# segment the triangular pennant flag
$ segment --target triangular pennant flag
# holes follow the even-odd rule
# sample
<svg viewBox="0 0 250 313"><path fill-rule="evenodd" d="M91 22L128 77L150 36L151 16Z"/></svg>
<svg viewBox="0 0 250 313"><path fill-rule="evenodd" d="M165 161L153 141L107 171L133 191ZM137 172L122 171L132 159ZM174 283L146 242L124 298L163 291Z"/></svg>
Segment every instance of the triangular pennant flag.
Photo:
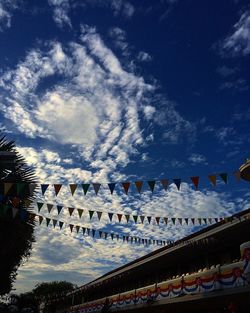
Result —
<svg viewBox="0 0 250 313"><path fill-rule="evenodd" d="M171 218L173 224L175 225L176 218Z"/></svg>
<svg viewBox="0 0 250 313"><path fill-rule="evenodd" d="M220 173L219 175L221 178L225 183L226 184L227 184L228 178L228 174L226 173Z"/></svg>
<svg viewBox="0 0 250 313"><path fill-rule="evenodd" d="M114 237L114 233L110 233L111 238L113 241Z"/></svg>
<svg viewBox="0 0 250 313"><path fill-rule="evenodd" d="M26 184L24 183L18 183L16 184L17 188L17 195L21 195L24 190L24 188Z"/></svg>
<svg viewBox="0 0 250 313"><path fill-rule="evenodd" d="M83 236L85 234L86 228L84 227L82 227Z"/></svg>
<svg viewBox="0 0 250 313"><path fill-rule="evenodd" d="M143 181L137 181L136 180L135 185L139 193L141 193L142 188L143 184Z"/></svg>
<svg viewBox="0 0 250 313"><path fill-rule="evenodd" d="M79 233L80 227L81 226L76 225L78 226L75 226L77 234Z"/></svg>
<svg viewBox="0 0 250 313"><path fill-rule="evenodd" d="M108 233L106 232L104 232L104 238L107 239L108 235Z"/></svg>
<svg viewBox="0 0 250 313"><path fill-rule="evenodd" d="M218 222L218 218L214 218L215 222L217 223Z"/></svg>
<svg viewBox="0 0 250 313"><path fill-rule="evenodd" d="M49 213L50 213L53 207L53 204L47 204L47 208Z"/></svg>
<svg viewBox="0 0 250 313"><path fill-rule="evenodd" d="M185 218L185 221L188 226L188 218Z"/></svg>
<svg viewBox="0 0 250 313"><path fill-rule="evenodd" d="M119 235L119 234L116 234L116 238L118 242L120 238Z"/></svg>
<svg viewBox="0 0 250 313"><path fill-rule="evenodd" d="M99 231L99 237L102 238L102 236L103 232L101 231Z"/></svg>
<svg viewBox="0 0 250 313"><path fill-rule="evenodd" d="M202 219L200 218L198 218L198 222L201 226L202 222Z"/></svg>
<svg viewBox="0 0 250 313"><path fill-rule="evenodd" d="M207 218L203 218L204 223L207 224Z"/></svg>
<svg viewBox="0 0 250 313"><path fill-rule="evenodd" d="M210 181L213 185L214 187L216 184L216 175L209 175L208 177Z"/></svg>
<svg viewBox="0 0 250 313"><path fill-rule="evenodd" d="M195 225L195 218L191 218L192 224Z"/></svg>
<svg viewBox="0 0 250 313"><path fill-rule="evenodd" d="M111 194L113 194L116 184L117 183L108 183L108 186Z"/></svg>
<svg viewBox="0 0 250 313"><path fill-rule="evenodd" d="M12 205L16 208L17 208L20 202L20 198L18 197L13 197L11 203L12 201Z"/></svg>
<svg viewBox="0 0 250 313"><path fill-rule="evenodd" d="M24 201L26 209L27 208L29 208L31 203L32 203L32 201L28 199L25 199Z"/></svg>
<svg viewBox="0 0 250 313"><path fill-rule="evenodd" d="M122 216L122 214L117 214L118 220L120 222L121 222Z"/></svg>
<svg viewBox="0 0 250 313"><path fill-rule="evenodd" d="M78 185L76 184L69 184L70 189L72 196L73 196L76 190Z"/></svg>
<svg viewBox="0 0 250 313"><path fill-rule="evenodd" d="M18 209L14 207L12 207L12 215L14 219L17 214L18 210Z"/></svg>
<svg viewBox="0 0 250 313"><path fill-rule="evenodd" d="M212 224L212 218L208 218L209 223Z"/></svg>
<svg viewBox="0 0 250 313"><path fill-rule="evenodd" d="M240 171L237 171L233 173L237 181L240 181L241 179L241 175Z"/></svg>
<svg viewBox="0 0 250 313"><path fill-rule="evenodd" d="M128 193L128 191L130 186L130 182L125 182L123 183L122 184L122 185L124 189L126 196Z"/></svg>
<svg viewBox="0 0 250 313"><path fill-rule="evenodd" d="M54 229L57 223L57 220L55 219L52 220L53 223Z"/></svg>
<svg viewBox="0 0 250 313"><path fill-rule="evenodd" d="M36 214L32 213L30 213L29 216L30 220L33 221L35 220Z"/></svg>
<svg viewBox="0 0 250 313"><path fill-rule="evenodd" d="M63 207L64 206L58 205L57 206L58 215L59 215Z"/></svg>
<svg viewBox="0 0 250 313"><path fill-rule="evenodd" d="M94 239L96 231L95 229L92 229L92 236Z"/></svg>
<svg viewBox="0 0 250 313"><path fill-rule="evenodd" d="M90 229L89 228L85 229L87 230L87 234L90 235Z"/></svg>
<svg viewBox="0 0 250 313"><path fill-rule="evenodd" d="M178 190L180 190L181 180L182 179L173 179L173 181L175 184Z"/></svg>
<svg viewBox="0 0 250 313"><path fill-rule="evenodd" d="M182 225L182 218L178 218L179 224Z"/></svg>
<svg viewBox="0 0 250 313"><path fill-rule="evenodd" d="M94 211L89 210L89 214L90 220L92 219L94 212Z"/></svg>
<svg viewBox="0 0 250 313"><path fill-rule="evenodd" d="M57 196L60 191L60 190L62 186L62 184L54 184L54 188L56 196Z"/></svg>
<svg viewBox="0 0 250 313"><path fill-rule="evenodd" d="M113 215L114 214L109 212L108 215L110 222L112 222Z"/></svg>
<svg viewBox="0 0 250 313"><path fill-rule="evenodd" d="M159 225L160 219L160 217L155 217L155 218L157 225Z"/></svg>
<svg viewBox="0 0 250 313"><path fill-rule="evenodd" d="M102 216L102 212L98 211L96 212L97 214L99 222L100 221Z"/></svg>
<svg viewBox="0 0 250 313"><path fill-rule="evenodd" d="M59 220L59 225L60 229L62 229L64 222L60 221Z"/></svg>
<svg viewBox="0 0 250 313"><path fill-rule="evenodd" d="M163 218L166 225L168 224L168 219L169 218L165 217Z"/></svg>
<svg viewBox="0 0 250 313"><path fill-rule="evenodd" d="M37 202L38 210L39 213L41 209L42 208L44 203Z"/></svg>
<svg viewBox="0 0 250 313"><path fill-rule="evenodd" d="M51 220L50 218L46 218L46 223L47 227L48 227Z"/></svg>
<svg viewBox="0 0 250 313"><path fill-rule="evenodd" d="M43 217L42 216L38 216L39 220L39 221L40 226L43 220Z"/></svg>
<svg viewBox="0 0 250 313"><path fill-rule="evenodd" d="M160 180L160 181L164 189L167 190L168 186L168 179L164 179Z"/></svg>
<svg viewBox="0 0 250 313"><path fill-rule="evenodd" d="M44 195L46 191L49 186L49 184L41 184L41 187L42 195Z"/></svg>
<svg viewBox="0 0 250 313"><path fill-rule="evenodd" d="M4 195L6 195L10 190L13 185L13 183L4 183Z"/></svg>
<svg viewBox="0 0 250 313"><path fill-rule="evenodd" d="M145 216L142 216L141 214L140 218L142 225L144 222Z"/></svg>
<svg viewBox="0 0 250 313"><path fill-rule="evenodd" d="M134 222L137 223L138 217L137 215L133 215Z"/></svg>
<svg viewBox="0 0 250 313"><path fill-rule="evenodd" d="M154 189L156 181L154 180L152 181L147 181L149 187L152 192L154 191Z"/></svg>
<svg viewBox="0 0 250 313"><path fill-rule="evenodd" d="M74 226L73 224L69 224L70 229L71 233L72 233Z"/></svg>
<svg viewBox="0 0 250 313"><path fill-rule="evenodd" d="M70 207L68 207L68 210L71 217L73 213L74 212L74 208Z"/></svg>
<svg viewBox="0 0 250 313"><path fill-rule="evenodd" d="M29 183L29 192L30 196L32 196L37 186L35 183L31 183L30 185Z"/></svg>
<svg viewBox="0 0 250 313"><path fill-rule="evenodd" d="M79 217L80 219L83 213L83 209L77 209Z"/></svg>
<svg viewBox="0 0 250 313"><path fill-rule="evenodd" d="M92 184L96 195L98 194L101 184L97 183L94 183Z"/></svg>
<svg viewBox="0 0 250 313"><path fill-rule="evenodd" d="M195 177L191 177L191 179L196 189L198 189L199 181L199 176L193 176Z"/></svg>
<svg viewBox="0 0 250 313"><path fill-rule="evenodd" d="M127 214L125 216L127 223L129 222L130 216L131 215Z"/></svg>
<svg viewBox="0 0 250 313"><path fill-rule="evenodd" d="M84 190L84 195L86 195L89 188L90 184L82 184L83 192Z"/></svg>
<svg viewBox="0 0 250 313"><path fill-rule="evenodd" d="M147 216L148 223L150 224L152 217L151 216Z"/></svg>

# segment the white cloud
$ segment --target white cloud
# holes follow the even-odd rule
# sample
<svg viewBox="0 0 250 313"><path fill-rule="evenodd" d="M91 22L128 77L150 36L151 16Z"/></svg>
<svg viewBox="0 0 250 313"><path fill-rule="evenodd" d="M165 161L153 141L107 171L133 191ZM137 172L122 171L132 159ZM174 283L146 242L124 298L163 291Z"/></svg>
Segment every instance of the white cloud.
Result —
<svg viewBox="0 0 250 313"><path fill-rule="evenodd" d="M71 22L69 15L69 12L71 7L70 3L72 2L69 0L48 0L49 5L52 6L53 10L53 17L56 24L61 28L62 28L65 26L67 26L72 27Z"/></svg>
<svg viewBox="0 0 250 313"><path fill-rule="evenodd" d="M12 12L18 8L21 2L20 0L0 0L0 31L2 31L6 28L10 28L11 26Z"/></svg>
<svg viewBox="0 0 250 313"><path fill-rule="evenodd" d="M233 30L231 34L226 37L220 44L220 48L222 55L227 57L230 56L234 57L235 56L245 56L249 54L250 52L250 11L245 11L245 12L241 14L239 21L233 26Z"/></svg>
<svg viewBox="0 0 250 313"><path fill-rule="evenodd" d="M152 60L152 57L147 53L143 51L140 51L138 54L137 59L142 62L148 62Z"/></svg>
<svg viewBox="0 0 250 313"><path fill-rule="evenodd" d="M206 159L207 158L203 155L195 153L194 153L190 155L188 159L192 164L207 164Z"/></svg>
<svg viewBox="0 0 250 313"><path fill-rule="evenodd" d="M53 18L58 27L62 28L66 26L72 28L72 25L70 17L70 12L77 8L78 10L82 8L90 7L94 7L107 8L111 10L115 16L122 16L126 18L130 18L134 15L135 10L134 6L129 2L125 0L86 0L83 2L79 2L72 0L48 0L48 4L53 8Z"/></svg>

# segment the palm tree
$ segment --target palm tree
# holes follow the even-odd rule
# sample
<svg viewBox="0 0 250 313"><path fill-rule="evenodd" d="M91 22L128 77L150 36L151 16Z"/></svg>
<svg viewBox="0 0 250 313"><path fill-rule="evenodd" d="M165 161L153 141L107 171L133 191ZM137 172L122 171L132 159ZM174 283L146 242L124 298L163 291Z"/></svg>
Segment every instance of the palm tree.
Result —
<svg viewBox="0 0 250 313"><path fill-rule="evenodd" d="M30 255L32 244L35 241L33 231L34 233L34 215L26 208L27 200L31 201L34 200L34 191L30 191L30 184L35 184L35 176L33 170L27 167L24 158L17 152L14 141L7 141L4 136L0 140L0 296L10 292L16 277L16 273L18 268ZM11 188L6 193L6 183L13 183ZM13 215L14 210L16 210L17 216Z"/></svg>

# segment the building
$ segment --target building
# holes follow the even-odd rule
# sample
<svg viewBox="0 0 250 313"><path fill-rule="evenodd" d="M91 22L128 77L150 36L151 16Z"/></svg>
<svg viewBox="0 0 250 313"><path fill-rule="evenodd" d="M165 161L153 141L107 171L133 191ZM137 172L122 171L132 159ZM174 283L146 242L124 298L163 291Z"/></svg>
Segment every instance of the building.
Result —
<svg viewBox="0 0 250 313"><path fill-rule="evenodd" d="M58 312L84 313L97 312L166 312L170 313L197 312L207 313L214 312L250 312L250 208L220 222L210 226L169 245L114 270L68 294L65 300L58 299Z"/></svg>

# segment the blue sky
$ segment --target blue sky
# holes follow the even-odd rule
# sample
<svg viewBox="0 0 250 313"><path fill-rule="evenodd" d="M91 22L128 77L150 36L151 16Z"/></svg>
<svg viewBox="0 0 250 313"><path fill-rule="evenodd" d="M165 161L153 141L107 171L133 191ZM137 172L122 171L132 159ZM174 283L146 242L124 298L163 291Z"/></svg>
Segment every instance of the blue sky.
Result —
<svg viewBox="0 0 250 313"><path fill-rule="evenodd" d="M110 197L106 184L97 197L92 190L85 198L79 190L73 198L65 185L56 199L51 187L44 199L40 194L39 199L48 202L94 210L174 217L210 217L225 216L248 207L249 188L246 182L237 183L232 174L249 155L249 132L250 110L249 102L250 20L250 9L248 1L234 0L210 1L172 0L158 1L94 0L0 1L0 126L3 134L16 141L18 148L30 166L34 167L40 183L70 183L97 182L101 183L171 178L180 178L184 181L179 192L172 183L167 193L158 186L152 195L145 186L142 195L136 194L134 186L127 197L119 191ZM36 229L36 242L30 260L20 268L15 288L19 292L29 290L39 281L65 279L80 284L86 282L114 268L149 252L154 248L91 239L69 234L69 229L47 231L45 226ZM190 226L170 225L142 225L109 223L108 219L96 220L90 224L86 213L80 222L75 214L69 219L65 209L60 218L65 221L127 234L131 232L135 235L163 239L177 239L195 230ZM220 183L214 190L206 175L223 172L230 173L228 186ZM200 190L195 192L188 177L197 175L201 177ZM44 209L43 216L49 216ZM51 215L57 216L55 209Z"/></svg>

